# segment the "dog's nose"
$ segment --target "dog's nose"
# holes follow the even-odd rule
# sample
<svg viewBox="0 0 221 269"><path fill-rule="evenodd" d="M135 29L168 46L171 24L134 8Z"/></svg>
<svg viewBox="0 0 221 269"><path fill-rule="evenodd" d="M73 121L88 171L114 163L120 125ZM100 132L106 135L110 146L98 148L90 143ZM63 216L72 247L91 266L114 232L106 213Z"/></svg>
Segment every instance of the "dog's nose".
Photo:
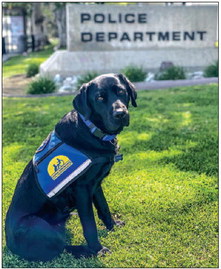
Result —
<svg viewBox="0 0 221 269"><path fill-rule="evenodd" d="M115 110L113 113L114 118L119 119L121 119L125 117L127 113L125 110L120 108L120 109Z"/></svg>

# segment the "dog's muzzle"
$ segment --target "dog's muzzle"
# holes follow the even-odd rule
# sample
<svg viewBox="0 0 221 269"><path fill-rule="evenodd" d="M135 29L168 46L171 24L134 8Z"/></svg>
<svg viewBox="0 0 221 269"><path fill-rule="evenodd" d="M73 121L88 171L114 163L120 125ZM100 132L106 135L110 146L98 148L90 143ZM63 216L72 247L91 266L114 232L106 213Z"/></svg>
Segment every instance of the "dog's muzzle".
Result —
<svg viewBox="0 0 221 269"><path fill-rule="evenodd" d="M113 117L118 120L122 120L123 119L127 116L128 112L127 113L126 109L120 108L118 109L116 109L113 113Z"/></svg>
<svg viewBox="0 0 221 269"><path fill-rule="evenodd" d="M129 124L129 114L126 108L118 108L114 110L112 114L112 118L115 125L116 124L118 126L124 127L122 126L128 126Z"/></svg>

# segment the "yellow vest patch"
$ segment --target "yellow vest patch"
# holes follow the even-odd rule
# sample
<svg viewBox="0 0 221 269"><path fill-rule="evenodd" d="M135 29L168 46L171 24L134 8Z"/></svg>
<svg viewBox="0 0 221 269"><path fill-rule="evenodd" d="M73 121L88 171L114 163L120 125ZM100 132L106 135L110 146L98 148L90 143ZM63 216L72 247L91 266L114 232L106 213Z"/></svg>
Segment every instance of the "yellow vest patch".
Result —
<svg viewBox="0 0 221 269"><path fill-rule="evenodd" d="M65 171L73 164L71 160L66 156L62 155L57 155L59 156L56 156L49 162L47 170L49 175L50 175L53 180L55 180Z"/></svg>

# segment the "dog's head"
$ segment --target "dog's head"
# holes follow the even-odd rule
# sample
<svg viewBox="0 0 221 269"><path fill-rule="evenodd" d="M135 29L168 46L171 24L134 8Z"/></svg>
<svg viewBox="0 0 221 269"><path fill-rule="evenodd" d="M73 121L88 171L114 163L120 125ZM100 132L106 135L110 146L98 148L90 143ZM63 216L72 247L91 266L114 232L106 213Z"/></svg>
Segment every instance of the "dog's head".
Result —
<svg viewBox="0 0 221 269"><path fill-rule="evenodd" d="M77 95L73 101L73 104L76 110L83 115L87 119L91 120L95 125L103 131L109 134L117 134L122 131L123 127L129 125L129 119L128 106L130 101L135 108L137 106L136 101L137 95L134 86L124 75L120 74L106 74L97 77L88 83L87 84L83 84L78 95Z"/></svg>

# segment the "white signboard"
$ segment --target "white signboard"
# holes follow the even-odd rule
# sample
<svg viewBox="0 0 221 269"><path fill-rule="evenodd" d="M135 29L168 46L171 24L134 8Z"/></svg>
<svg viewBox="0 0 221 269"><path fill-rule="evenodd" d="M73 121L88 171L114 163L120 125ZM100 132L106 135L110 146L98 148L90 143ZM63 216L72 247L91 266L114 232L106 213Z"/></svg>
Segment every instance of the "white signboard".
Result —
<svg viewBox="0 0 221 269"><path fill-rule="evenodd" d="M216 40L217 28L217 6L166 6L152 5L143 3L142 6L134 5L123 6L106 4L102 5L68 4L67 10L68 46L69 51L78 50L98 50L135 50L135 49L175 47L181 48L211 47L213 47Z"/></svg>

